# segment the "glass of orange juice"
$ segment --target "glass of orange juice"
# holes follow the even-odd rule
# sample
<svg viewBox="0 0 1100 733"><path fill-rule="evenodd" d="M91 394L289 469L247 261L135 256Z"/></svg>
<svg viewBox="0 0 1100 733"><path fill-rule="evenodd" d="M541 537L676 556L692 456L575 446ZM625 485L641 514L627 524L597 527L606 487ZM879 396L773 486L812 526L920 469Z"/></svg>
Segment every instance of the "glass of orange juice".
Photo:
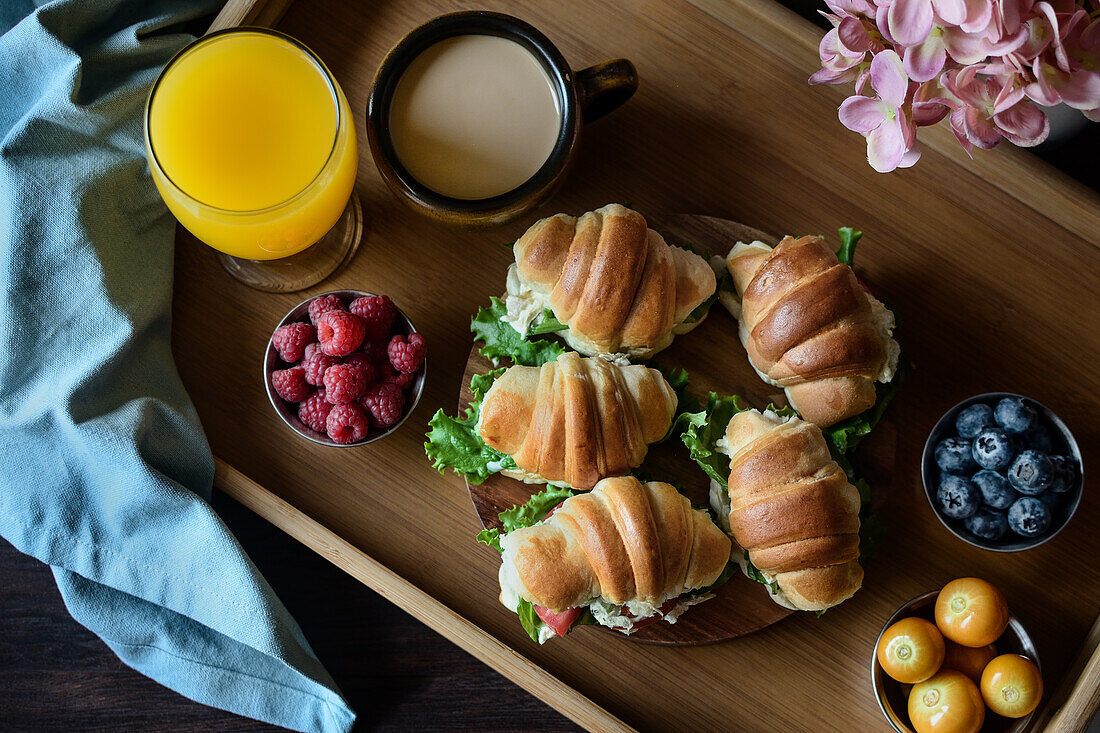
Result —
<svg viewBox="0 0 1100 733"><path fill-rule="evenodd" d="M358 246L364 225L361 206L353 191L359 159L355 125L345 95L323 62L302 43L275 30L245 27L211 33L184 48L165 66L148 97L145 121L146 152L154 182L171 212L195 237L217 250L223 265L235 278L261 290L288 292L312 286L349 261Z"/></svg>

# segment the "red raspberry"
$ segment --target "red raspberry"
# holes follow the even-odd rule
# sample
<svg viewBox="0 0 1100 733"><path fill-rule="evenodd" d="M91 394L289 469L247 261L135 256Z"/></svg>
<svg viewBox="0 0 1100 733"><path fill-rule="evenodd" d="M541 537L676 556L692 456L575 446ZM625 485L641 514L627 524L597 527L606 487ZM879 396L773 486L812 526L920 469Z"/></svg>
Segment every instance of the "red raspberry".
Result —
<svg viewBox="0 0 1100 733"><path fill-rule="evenodd" d="M349 443L361 441L366 437L369 430L369 420L360 407L354 403L345 403L334 406L329 413L326 422L326 430L330 438L339 443Z"/></svg>
<svg viewBox="0 0 1100 733"><path fill-rule="evenodd" d="M320 387L323 383L323 375L328 368L340 363L339 358L324 354L321 350L319 344L314 343L306 347L301 365L305 370L305 378L308 384Z"/></svg>
<svg viewBox="0 0 1100 733"><path fill-rule="evenodd" d="M352 301L349 306L349 310L363 319L367 328L367 339L382 338L388 335L397 314L396 307L388 296L382 295L380 296L365 296Z"/></svg>
<svg viewBox="0 0 1100 733"><path fill-rule="evenodd" d="M414 381L416 376L414 373L393 372L386 376L383 381L394 383L403 390L408 389Z"/></svg>
<svg viewBox="0 0 1100 733"><path fill-rule="evenodd" d="M402 335L395 335L390 341L387 349L390 362L394 368L401 372L408 373L415 373L420 367L426 354L426 345L422 335L418 333L411 333L406 340Z"/></svg>
<svg viewBox="0 0 1100 733"><path fill-rule="evenodd" d="M336 310L347 310L342 302L336 294L330 294L315 298L308 304L308 311L310 320L315 326L318 322L320 316L329 311Z"/></svg>
<svg viewBox="0 0 1100 733"><path fill-rule="evenodd" d="M383 381L368 387L366 393L361 400L361 404L370 413L373 425L382 428L388 427L398 422L401 418L404 405L404 397L401 388L393 382Z"/></svg>
<svg viewBox="0 0 1100 733"><path fill-rule="evenodd" d="M388 365L389 359L387 351L389 339L385 337L378 339L369 339L365 340L362 346L362 352L372 361L379 364Z"/></svg>
<svg viewBox="0 0 1100 733"><path fill-rule="evenodd" d="M298 416L302 423L316 432L325 433L327 417L333 406L325 398L325 389L319 389L299 404Z"/></svg>
<svg viewBox="0 0 1100 733"><path fill-rule="evenodd" d="M365 324L359 317L346 311L334 311L326 312L320 316L317 326L317 336L323 352L331 356L345 356L355 350L362 344L365 333Z"/></svg>
<svg viewBox="0 0 1100 733"><path fill-rule="evenodd" d="M295 366L288 369L272 371L271 376L271 382L277 394L287 402L299 402L303 400L309 395L311 388L305 380L305 369L300 366Z"/></svg>
<svg viewBox="0 0 1100 733"><path fill-rule="evenodd" d="M378 365L373 362L364 354L360 352L355 352L343 358L343 364L354 365L363 371L366 385L370 385L380 380L382 375Z"/></svg>
<svg viewBox="0 0 1100 733"><path fill-rule="evenodd" d="M326 370L323 379L326 392L326 398L330 403L337 404L350 402L360 398L365 392L367 385L365 371L356 364L337 364Z"/></svg>
<svg viewBox="0 0 1100 733"><path fill-rule="evenodd" d="M278 327L272 337L272 342L281 359L285 362L291 364L300 360L307 345L316 341L315 327L305 323L291 323Z"/></svg>

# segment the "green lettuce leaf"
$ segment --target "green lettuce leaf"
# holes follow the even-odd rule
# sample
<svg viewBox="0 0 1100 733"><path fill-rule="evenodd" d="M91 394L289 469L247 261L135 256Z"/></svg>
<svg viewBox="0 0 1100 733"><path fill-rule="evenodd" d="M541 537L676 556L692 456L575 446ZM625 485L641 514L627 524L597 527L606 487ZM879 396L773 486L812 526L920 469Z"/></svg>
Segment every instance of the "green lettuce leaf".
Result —
<svg viewBox="0 0 1100 733"><path fill-rule="evenodd" d="M495 363L499 363L499 358L506 358L517 364L529 366L537 366L555 359L566 350L552 340L541 340L531 341L519 334L511 324L501 319L508 313L505 304L500 298L492 297L489 308L480 308L471 322L471 330L484 345L479 349L480 353ZM546 326L562 326L555 319ZM540 324L546 323L545 318Z"/></svg>
<svg viewBox="0 0 1100 733"><path fill-rule="evenodd" d="M568 326L559 321L552 310L548 308L544 308L543 312L537 320L532 323L527 332L527 336L549 334L567 330Z"/></svg>
<svg viewBox="0 0 1100 733"><path fill-rule="evenodd" d="M519 528L531 526L543 520L550 510L575 493L569 489L549 486L544 490L534 495L524 504L513 507L498 514L498 518L502 523L502 527L482 530L477 536L477 541L487 545L501 552L500 537ZM516 611L522 626L533 641L538 642L541 630L545 624L537 615L532 604L527 600L520 598ZM596 622L586 610L573 625L589 625Z"/></svg>
<svg viewBox="0 0 1100 733"><path fill-rule="evenodd" d="M475 398L467 408L463 417L449 417L440 408L429 422L429 431L424 445L425 451L433 466L442 473L448 467L467 478L471 483L480 484L494 472L504 469L517 468L514 459L486 445L476 430L482 399L495 379L504 372L503 368L484 375L475 375L470 382Z"/></svg>
<svg viewBox="0 0 1100 733"><path fill-rule="evenodd" d="M904 382L910 377L915 368L912 362L903 354L899 359L894 378L888 383L876 383L876 402L872 407L862 413L835 424L823 431L832 453L836 456L849 454L867 434L869 434L882 418L887 408Z"/></svg>
<svg viewBox="0 0 1100 733"><path fill-rule="evenodd" d="M680 368L669 369L657 363L651 363L650 366L660 371L676 395L677 399L677 405L667 433L655 443L662 443L666 441L680 430L679 425L681 416L686 413L693 413L699 411L701 407L696 397L687 390L690 384L690 376L686 369Z"/></svg>
<svg viewBox="0 0 1100 733"><path fill-rule="evenodd" d="M545 624L538 616L530 602L520 598L516 611L522 626L532 640L538 643L541 630Z"/></svg>
<svg viewBox="0 0 1100 733"><path fill-rule="evenodd" d="M746 549L744 552L745 567L745 571L749 578L766 586L772 596L779 595L780 591L777 581L769 581L749 559L749 553Z"/></svg>
<svg viewBox="0 0 1100 733"><path fill-rule="evenodd" d="M841 243L840 249L836 251L837 258L843 264L852 266L856 245L862 236L863 232L850 227L840 227L838 231Z"/></svg>
<svg viewBox="0 0 1100 733"><path fill-rule="evenodd" d="M492 547L498 551L503 552L499 541L501 536L517 529L534 525L541 521L549 511L566 499L574 495L573 491L567 488L552 486L548 486L544 490L533 495L525 504L512 507L499 513L498 517L503 527L483 530L477 535L477 541Z"/></svg>
<svg viewBox="0 0 1100 733"><path fill-rule="evenodd" d="M726 489L729 471L729 457L717 450L716 444L725 434L726 427L734 415L752 408L744 403L739 395L720 396L711 391L705 410L680 415L674 426L681 431L681 440L688 449L692 459L713 479ZM767 409L774 411L782 418L797 415L790 407L778 408L770 404Z"/></svg>

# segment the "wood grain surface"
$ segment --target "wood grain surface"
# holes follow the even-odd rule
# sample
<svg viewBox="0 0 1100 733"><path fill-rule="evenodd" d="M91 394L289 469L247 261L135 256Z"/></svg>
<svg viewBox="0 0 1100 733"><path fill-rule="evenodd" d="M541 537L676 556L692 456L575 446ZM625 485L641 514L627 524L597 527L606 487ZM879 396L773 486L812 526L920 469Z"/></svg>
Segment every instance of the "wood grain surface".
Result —
<svg viewBox="0 0 1100 733"><path fill-rule="evenodd" d="M209 250L182 233L177 250L174 345L177 361L216 453L317 521L621 718L643 729L882 730L885 725L869 691L868 662L881 621L905 600L959 575L981 575L999 586L1038 642L1045 670L1063 670L1100 606L1093 559L1100 550L1100 501L1088 486L1076 518L1056 539L1028 552L1002 556L969 547L943 529L923 499L918 474L920 448L940 413L967 395L1001 389L1030 395L1055 409L1076 433L1087 467L1096 461L1100 275L1098 198L1018 150L999 150L970 162L941 129L932 132L918 166L883 177L866 166L863 140L840 127L834 113L845 91L805 85L816 64L817 31L774 4L744 0L599 3L388 1L358 4L320 0L293 4L278 27L300 38L327 61L361 121L371 78L380 58L406 31L437 13L480 6L519 15L544 31L577 68L617 55L632 59L642 80L638 93L625 107L585 130L576 162L560 194L540 213L583 212L612 201L632 200L641 210L703 213L741 221L774 233L831 232L843 224L864 230L858 261L865 278L901 316L900 338L919 369L894 406L898 473L880 515L889 530L879 562L869 564L863 592L819 619L803 614L735 642L684 649L627 644L588 628L540 649L496 600L496 553L472 541L479 526L461 479L434 473L422 454L422 429L436 408L452 409L470 347L469 314L501 287L511 242L531 221L491 231L454 231L411 216L385 189L363 146L357 187L369 219L369 235L350 268L318 289L355 287L391 294L428 338L432 375L415 416L387 440L351 452L302 442L279 422L265 399L259 364L272 327L300 297L252 292L223 274ZM744 353L716 351L693 371L718 371Z"/></svg>

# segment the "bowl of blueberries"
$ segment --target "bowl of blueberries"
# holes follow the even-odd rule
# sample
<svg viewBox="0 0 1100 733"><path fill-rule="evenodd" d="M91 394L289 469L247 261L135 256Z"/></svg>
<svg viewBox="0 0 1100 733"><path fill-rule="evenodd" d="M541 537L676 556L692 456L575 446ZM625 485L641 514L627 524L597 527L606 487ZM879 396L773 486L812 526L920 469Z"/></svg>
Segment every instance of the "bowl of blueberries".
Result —
<svg viewBox="0 0 1100 733"><path fill-rule="evenodd" d="M1079 448L1069 429L1051 410L1034 400L1011 393L987 393L967 399L946 412L931 431L923 450L922 479L926 496L939 520L955 535L974 546L993 551L1010 552L1032 548L1054 537L1074 515L1082 495L1083 469Z"/></svg>

